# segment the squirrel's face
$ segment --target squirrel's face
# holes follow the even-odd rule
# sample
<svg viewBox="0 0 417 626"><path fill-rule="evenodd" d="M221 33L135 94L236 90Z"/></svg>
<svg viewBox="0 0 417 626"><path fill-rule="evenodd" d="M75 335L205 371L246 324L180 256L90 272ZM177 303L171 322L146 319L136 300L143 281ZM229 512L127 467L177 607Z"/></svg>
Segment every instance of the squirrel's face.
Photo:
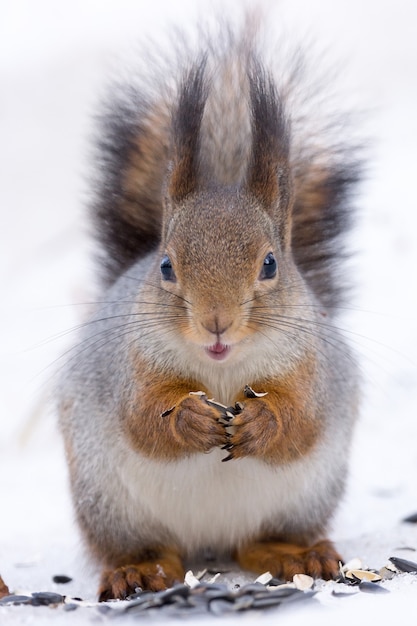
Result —
<svg viewBox="0 0 417 626"><path fill-rule="evenodd" d="M288 254L283 248L270 217L257 205L256 201L236 191L225 194L223 189L222 194L200 193L182 205L181 210L173 212L167 225L166 238L160 260L161 288L173 295L184 311L178 329L183 340L194 345L203 360L225 362L234 354L238 355L257 333L265 333L273 309L287 298L287 291L282 288L283 276L288 276Z"/></svg>

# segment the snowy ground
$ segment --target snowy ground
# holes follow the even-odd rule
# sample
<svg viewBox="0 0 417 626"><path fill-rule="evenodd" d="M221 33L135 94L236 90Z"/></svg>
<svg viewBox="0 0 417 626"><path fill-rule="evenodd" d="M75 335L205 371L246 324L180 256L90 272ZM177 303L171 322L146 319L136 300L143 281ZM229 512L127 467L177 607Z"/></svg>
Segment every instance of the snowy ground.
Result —
<svg viewBox="0 0 417 626"><path fill-rule="evenodd" d="M69 330L79 322L92 292L89 245L83 213L85 157L91 112L113 57L144 32L157 32L162 15L186 22L203 1L77 0L65 4L46 0L3 0L0 30L1 248L0 397L0 572L12 591L56 590L94 600L97 576L83 559L69 501L61 442L55 428L54 416L47 411L48 384L60 354L72 343ZM417 561L417 526L400 523L405 516L417 511L417 288L416 201L414 196L417 93L416 73L417 41L415 34L417 7L413 0L286 0L280 3L287 28L313 36L346 60L344 82L350 87L356 101L371 109L364 129L376 138L368 183L362 188L361 217L353 242L357 253L352 270L358 288L354 304L343 322L361 356L365 381L363 409L354 444L348 492L335 520L332 535L346 559L360 557L365 565L380 568L393 554ZM386 584L392 593L379 595L360 594L340 600L323 593L318 600L265 614L265 623L279 618L282 624L346 622L361 618L387 624L404 612L410 617L417 611L417 576L403 575ZM24 607L0 608L0 623L15 624L105 620L87 608L74 614ZM66 589L53 584L52 575L65 573L74 578ZM249 613L240 618L250 622L255 618Z"/></svg>

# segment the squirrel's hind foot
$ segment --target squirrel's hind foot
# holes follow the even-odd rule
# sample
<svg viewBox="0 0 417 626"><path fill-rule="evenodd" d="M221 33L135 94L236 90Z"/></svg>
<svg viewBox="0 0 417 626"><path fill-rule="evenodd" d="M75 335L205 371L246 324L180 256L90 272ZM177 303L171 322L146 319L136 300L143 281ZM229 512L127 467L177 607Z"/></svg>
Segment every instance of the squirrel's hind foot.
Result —
<svg viewBox="0 0 417 626"><path fill-rule="evenodd" d="M306 574L315 578L332 579L336 578L340 571L339 565L342 559L330 541L323 540L309 547L271 540L255 542L245 546L237 551L235 557L241 568L261 574L269 570L273 576L290 582L295 574Z"/></svg>
<svg viewBox="0 0 417 626"><path fill-rule="evenodd" d="M136 592L138 588L149 591L161 591L173 586L178 583L183 581L185 572L180 557L174 550L161 550L158 557L154 559L130 564L103 571L101 578L98 595L100 602L115 599L125 599L130 595Z"/></svg>

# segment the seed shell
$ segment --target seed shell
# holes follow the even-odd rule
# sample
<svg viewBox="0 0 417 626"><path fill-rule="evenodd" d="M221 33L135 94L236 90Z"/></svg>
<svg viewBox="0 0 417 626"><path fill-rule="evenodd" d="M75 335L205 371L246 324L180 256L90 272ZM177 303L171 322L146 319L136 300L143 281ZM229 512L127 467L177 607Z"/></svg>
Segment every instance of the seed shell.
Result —
<svg viewBox="0 0 417 626"><path fill-rule="evenodd" d="M268 571L260 575L255 581L264 585L268 584L272 579L273 578L272 574Z"/></svg>
<svg viewBox="0 0 417 626"><path fill-rule="evenodd" d="M346 578L353 579L362 582L362 581L373 582L378 582L382 580L380 575L368 570L350 570L346 572Z"/></svg>
<svg viewBox="0 0 417 626"><path fill-rule="evenodd" d="M195 576L191 570L188 570L185 575L184 581L186 586L187 585L189 588L193 588L199 585L200 585L200 580Z"/></svg>
<svg viewBox="0 0 417 626"><path fill-rule="evenodd" d="M301 591L304 591L312 588L314 584L314 579L310 576L303 574L297 574L293 576L293 581L297 589Z"/></svg>
<svg viewBox="0 0 417 626"><path fill-rule="evenodd" d="M244 389L244 395L248 398L258 398L263 397L267 395L267 392L256 392L248 385L246 385Z"/></svg>

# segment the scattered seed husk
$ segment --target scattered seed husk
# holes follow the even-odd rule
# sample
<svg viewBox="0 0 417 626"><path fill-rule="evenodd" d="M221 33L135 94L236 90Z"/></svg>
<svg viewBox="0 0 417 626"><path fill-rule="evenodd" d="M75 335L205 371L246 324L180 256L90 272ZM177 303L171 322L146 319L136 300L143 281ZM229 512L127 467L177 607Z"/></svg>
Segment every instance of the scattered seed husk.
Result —
<svg viewBox="0 0 417 626"><path fill-rule="evenodd" d="M266 585L271 581L273 577L271 573L272 572L267 571L256 578L255 582L257 583L261 583L262 585Z"/></svg>
<svg viewBox="0 0 417 626"><path fill-rule="evenodd" d="M304 591L312 588L314 584L314 579L310 576L303 574L296 574L293 578L293 582L298 590Z"/></svg>
<svg viewBox="0 0 417 626"><path fill-rule="evenodd" d="M254 582L243 585L237 593L237 596L241 595L245 593L250 593L254 594L261 593L265 592L266 587L262 584L258 582Z"/></svg>
<svg viewBox="0 0 417 626"><path fill-rule="evenodd" d="M0 601L0 605L15 604L27 604L37 606L46 605L57 607L61 604L64 611L73 611L80 607L94 607L102 613L114 616L123 613L167 617L195 617L209 614L220 616L250 610L264 610L276 607L282 604L312 598L318 593L314 588L314 580L309 576L301 574L294 576L293 582L285 583L272 577L269 572L265 572L252 583L236 586L232 589L227 585L216 581L220 570L204 570L196 575L189 569L183 583L161 592L143 591L139 589L124 602L88 603L47 591L29 595L10 595ZM347 569L341 581L346 584L335 585L332 595L341 597L360 592L371 593L387 593L386 588L378 584L381 574L371 570L351 567L359 564L356 559L348 563L352 569ZM397 568L397 561L404 567L408 563L408 571L417 571L417 564L393 557L391 560ZM209 582L200 579L207 574L215 575Z"/></svg>
<svg viewBox="0 0 417 626"><path fill-rule="evenodd" d="M358 570L351 570L347 571L345 575L347 579L352 579L360 582L364 581L371 582L378 582L382 580L381 576L379 574L369 570L362 570L356 569Z"/></svg>
<svg viewBox="0 0 417 626"><path fill-rule="evenodd" d="M185 575L184 581L187 586L191 588L193 588L199 585L200 584L200 580L195 576L191 570L188 570Z"/></svg>
<svg viewBox="0 0 417 626"><path fill-rule="evenodd" d="M213 584L217 582L217 581L221 575L221 574L222 573L218 572L212 576L207 582L209 583L207 584Z"/></svg>
<svg viewBox="0 0 417 626"><path fill-rule="evenodd" d="M245 397L250 398L258 398L266 396L268 392L256 392L248 385L246 385L244 389L244 393Z"/></svg>
<svg viewBox="0 0 417 626"><path fill-rule="evenodd" d="M382 567L379 571L380 576L385 580L390 580L395 577L398 573L397 567L396 569L394 565L388 564L386 566Z"/></svg>
<svg viewBox="0 0 417 626"><path fill-rule="evenodd" d="M396 568L402 572L407 573L413 573L417 572L417 563L404 559L403 559L396 557L390 557L389 560Z"/></svg>

